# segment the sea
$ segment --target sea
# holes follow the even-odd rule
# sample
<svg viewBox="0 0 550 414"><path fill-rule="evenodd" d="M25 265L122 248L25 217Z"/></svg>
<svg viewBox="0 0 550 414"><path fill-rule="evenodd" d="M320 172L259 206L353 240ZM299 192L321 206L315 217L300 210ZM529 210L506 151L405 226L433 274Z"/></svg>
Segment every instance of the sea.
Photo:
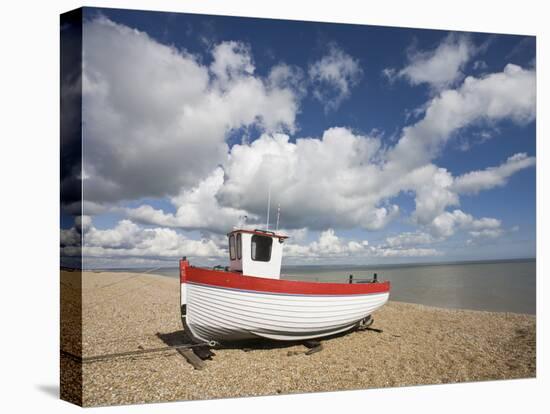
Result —
<svg viewBox="0 0 550 414"><path fill-rule="evenodd" d="M379 281L390 281L391 285L390 300L414 303L437 307L532 314L536 314L536 259L515 259L511 260L444 263L358 266L340 265L282 266L282 279L324 282L348 282L351 274L354 282L373 278L376 272ZM109 269L109 271L131 271L155 274L171 277L178 277L179 272L177 266L153 269Z"/></svg>

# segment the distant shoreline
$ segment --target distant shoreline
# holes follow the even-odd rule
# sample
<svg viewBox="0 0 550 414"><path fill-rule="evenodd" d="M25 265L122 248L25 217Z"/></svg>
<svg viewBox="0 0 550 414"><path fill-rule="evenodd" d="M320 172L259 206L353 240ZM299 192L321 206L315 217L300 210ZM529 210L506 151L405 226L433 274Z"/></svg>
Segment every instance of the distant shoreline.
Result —
<svg viewBox="0 0 550 414"><path fill-rule="evenodd" d="M506 263L531 262L536 261L536 258L516 258L514 259L482 260L451 261L431 262L414 262L406 263L384 264L362 264L358 265L342 264L311 265L293 265L283 266L283 268L315 268L320 267L345 269L366 268L393 268L416 267L438 266L459 265L493 264Z"/></svg>
<svg viewBox="0 0 550 414"><path fill-rule="evenodd" d="M348 269L393 268L418 267L456 265L469 265L484 264L507 263L530 262L536 262L536 257L531 258L493 259L475 260L453 261L427 262L416 262L385 264L340 264L336 263L324 264L282 265L282 270L293 269L314 269L318 268L333 269ZM95 268L85 268L83 269L60 266L60 270L67 271L79 271L122 272L124 271L138 273L152 273L158 270L162 271L177 268L177 264L173 266L165 266L152 268L136 267L117 267ZM210 266L202 266L205 267L212 267Z"/></svg>

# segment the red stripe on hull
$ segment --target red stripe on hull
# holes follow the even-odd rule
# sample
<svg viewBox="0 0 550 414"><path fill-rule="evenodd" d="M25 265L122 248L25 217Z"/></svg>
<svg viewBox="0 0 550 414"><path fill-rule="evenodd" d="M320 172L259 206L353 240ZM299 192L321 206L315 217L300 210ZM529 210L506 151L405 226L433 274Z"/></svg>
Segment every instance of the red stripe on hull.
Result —
<svg viewBox="0 0 550 414"><path fill-rule="evenodd" d="M191 282L220 287L271 293L296 294L325 295L355 295L375 293L385 293L390 291L390 282L348 284L350 283L327 283L294 281L275 279L269 279L244 275L234 272L220 271L189 266L187 260L182 260L180 263L180 283Z"/></svg>

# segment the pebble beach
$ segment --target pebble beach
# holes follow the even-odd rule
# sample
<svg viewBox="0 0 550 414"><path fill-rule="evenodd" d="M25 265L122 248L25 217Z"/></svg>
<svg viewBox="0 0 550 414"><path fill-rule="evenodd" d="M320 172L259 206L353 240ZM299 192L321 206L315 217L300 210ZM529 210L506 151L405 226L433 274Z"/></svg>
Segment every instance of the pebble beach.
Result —
<svg viewBox="0 0 550 414"><path fill-rule="evenodd" d="M435 384L536 377L536 317L531 315L437 308L414 304L390 301L374 315L373 327L383 331L358 331L322 340L323 350L307 356L304 344L283 344L260 342L247 348L215 349L212 360L207 360L204 370L196 370L175 350L166 351L78 364L62 353L62 398L88 406L97 406L183 400L222 398ZM185 339L179 312L179 281L175 278L147 274L104 272L82 272L82 314L81 354L84 358L107 354L164 347L172 343L183 343ZM61 275L62 305L62 321L71 321L79 301L79 273L62 271ZM62 329L61 347L63 351L80 355L80 344L73 343L78 336L79 323L67 323ZM82 375L82 397L76 383Z"/></svg>

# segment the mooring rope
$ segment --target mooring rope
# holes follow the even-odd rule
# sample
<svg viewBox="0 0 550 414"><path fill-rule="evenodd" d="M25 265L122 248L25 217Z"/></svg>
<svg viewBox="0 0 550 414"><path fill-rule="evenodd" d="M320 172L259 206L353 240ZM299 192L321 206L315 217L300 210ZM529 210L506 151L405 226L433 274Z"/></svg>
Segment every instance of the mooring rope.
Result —
<svg viewBox="0 0 550 414"><path fill-rule="evenodd" d="M102 361L112 359L126 357L131 357L145 354L169 351L169 350L188 349L196 347L201 347L208 346L208 343L197 343L195 344L186 344L170 346L155 348L132 351L121 352L108 354L97 355L86 357L79 356L67 351L60 350L61 354L74 360L78 362L85 363L89 363Z"/></svg>

